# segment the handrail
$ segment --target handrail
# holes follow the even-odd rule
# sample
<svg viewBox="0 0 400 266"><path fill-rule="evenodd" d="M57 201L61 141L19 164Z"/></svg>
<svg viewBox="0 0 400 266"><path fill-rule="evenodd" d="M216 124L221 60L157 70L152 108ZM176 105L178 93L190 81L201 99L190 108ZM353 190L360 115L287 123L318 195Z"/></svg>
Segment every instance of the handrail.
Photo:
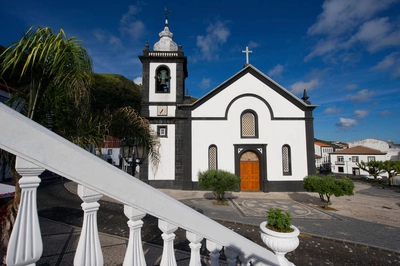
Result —
<svg viewBox="0 0 400 266"><path fill-rule="evenodd" d="M3 125L0 132L0 148L16 155L30 162L76 182L86 187L117 200L122 203L136 208L151 215L180 227L221 245L229 248L247 257L269 265L279 265L276 255L268 250L243 237L176 200L170 197L104 161L100 158L88 152L15 111L3 104L0 104L0 120Z"/></svg>

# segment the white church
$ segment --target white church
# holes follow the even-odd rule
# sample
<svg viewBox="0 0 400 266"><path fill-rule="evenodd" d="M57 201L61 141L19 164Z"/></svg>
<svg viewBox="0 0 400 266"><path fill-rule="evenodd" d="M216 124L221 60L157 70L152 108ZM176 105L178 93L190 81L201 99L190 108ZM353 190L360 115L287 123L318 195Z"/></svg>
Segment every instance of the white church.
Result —
<svg viewBox="0 0 400 266"><path fill-rule="evenodd" d="M227 170L241 177L241 191L301 191L303 177L315 173L313 111L316 106L307 101L306 92L301 100L250 64L246 65L226 81L192 104L185 94L185 80L188 75L187 60L181 47L173 41L173 35L169 30L167 17L164 30L159 34L160 38L151 51L147 43L140 59L143 65L142 87L143 85L142 115L148 119L160 140L160 161L157 169L152 166L149 159L145 160L140 168L140 179L157 188L168 188L188 190L198 189L198 172L213 169Z"/></svg>

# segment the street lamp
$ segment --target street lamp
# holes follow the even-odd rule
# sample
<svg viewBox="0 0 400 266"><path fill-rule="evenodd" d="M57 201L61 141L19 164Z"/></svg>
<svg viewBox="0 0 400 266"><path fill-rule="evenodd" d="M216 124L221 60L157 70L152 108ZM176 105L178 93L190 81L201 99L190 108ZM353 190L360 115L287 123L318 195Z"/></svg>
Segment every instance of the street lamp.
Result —
<svg viewBox="0 0 400 266"><path fill-rule="evenodd" d="M131 166L131 175L135 176L136 170L136 166L138 165L140 166L147 157L149 152L148 147L147 147L141 143L138 139L134 138L123 138L121 142L121 147L120 152L121 156L125 161L127 164Z"/></svg>

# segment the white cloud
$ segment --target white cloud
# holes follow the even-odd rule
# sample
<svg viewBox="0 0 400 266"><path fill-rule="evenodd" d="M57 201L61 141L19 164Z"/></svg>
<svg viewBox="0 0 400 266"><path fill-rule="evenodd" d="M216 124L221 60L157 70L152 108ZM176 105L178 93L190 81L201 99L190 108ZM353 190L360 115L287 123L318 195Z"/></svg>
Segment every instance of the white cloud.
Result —
<svg viewBox="0 0 400 266"><path fill-rule="evenodd" d="M142 77L136 77L133 81L135 84L142 85Z"/></svg>
<svg viewBox="0 0 400 266"><path fill-rule="evenodd" d="M353 90L358 88L358 84L349 84L344 87L349 90Z"/></svg>
<svg viewBox="0 0 400 266"><path fill-rule="evenodd" d="M279 64L277 64L274 68L268 71L268 76L273 77L281 77L281 75L284 70L284 66L283 66Z"/></svg>
<svg viewBox="0 0 400 266"><path fill-rule="evenodd" d="M202 81L201 81L199 86L201 87L199 88L206 89L210 87L211 79L207 78L203 78Z"/></svg>
<svg viewBox="0 0 400 266"><path fill-rule="evenodd" d="M295 94L303 92L305 88L308 91L310 91L316 88L320 83L318 79L313 79L308 82L301 81L297 82L292 85L291 86L291 92Z"/></svg>
<svg viewBox="0 0 400 266"><path fill-rule="evenodd" d="M250 41L248 44L248 46L250 49L255 48L260 46L260 44L253 41Z"/></svg>
<svg viewBox="0 0 400 266"><path fill-rule="evenodd" d="M365 45L368 51L372 53L388 47L400 45L400 28L387 17L374 17L380 12L389 8L397 0L325 0L322 6L323 10L313 25L308 30L308 36L321 36L313 49L304 59L306 61L321 56L325 59L330 59L334 61L348 59L349 55L343 55L337 53L343 51L348 54L348 50L358 43Z"/></svg>
<svg viewBox="0 0 400 266"><path fill-rule="evenodd" d="M357 121L355 119L345 118L340 118L338 123L336 123L336 126L342 129L347 130L351 127L355 126L357 125Z"/></svg>
<svg viewBox="0 0 400 266"><path fill-rule="evenodd" d="M385 110L381 112L380 111L379 116L383 117L386 116L390 116L392 114L389 110Z"/></svg>
<svg viewBox="0 0 400 266"><path fill-rule="evenodd" d="M354 102L361 102L368 101L372 100L372 96L375 94L374 92L367 89L365 89L358 91L356 94L352 95L351 94L347 95L347 98Z"/></svg>
<svg viewBox="0 0 400 266"><path fill-rule="evenodd" d="M392 71L392 77L395 78L399 77L400 75L400 53L398 52L393 52L387 56L375 66L372 68L370 69L372 70L385 71L387 70Z"/></svg>
<svg viewBox="0 0 400 266"><path fill-rule="evenodd" d="M218 51L220 45L224 44L227 40L230 34L230 30L226 26L226 22L217 21L215 24L210 24L207 29L207 35L203 36L197 36L197 47L200 48L201 53L202 57L210 61L214 58L219 58L215 51Z"/></svg>
<svg viewBox="0 0 400 266"><path fill-rule="evenodd" d="M114 36L111 36L109 40L109 44L111 45L113 49L118 49L123 47L122 43L120 39Z"/></svg>
<svg viewBox="0 0 400 266"><path fill-rule="evenodd" d="M355 110L354 113L355 117L358 118L364 118L369 115L369 111L365 110Z"/></svg>
<svg viewBox="0 0 400 266"><path fill-rule="evenodd" d="M327 0L322 4L323 12L317 17L317 22L308 29L308 34L313 35L326 34L332 36L338 36L352 31L362 23L370 19L379 12L388 8L393 3L397 0Z"/></svg>
<svg viewBox="0 0 400 266"><path fill-rule="evenodd" d="M341 109L334 107L328 107L330 108L326 108L323 113L324 114L339 114L341 111Z"/></svg>
<svg viewBox="0 0 400 266"><path fill-rule="evenodd" d="M145 26L143 22L137 19L136 16L140 11L140 9L136 7L131 5L128 10L122 17L120 20L120 30L122 35L126 34L135 39L137 39L141 37L145 30Z"/></svg>

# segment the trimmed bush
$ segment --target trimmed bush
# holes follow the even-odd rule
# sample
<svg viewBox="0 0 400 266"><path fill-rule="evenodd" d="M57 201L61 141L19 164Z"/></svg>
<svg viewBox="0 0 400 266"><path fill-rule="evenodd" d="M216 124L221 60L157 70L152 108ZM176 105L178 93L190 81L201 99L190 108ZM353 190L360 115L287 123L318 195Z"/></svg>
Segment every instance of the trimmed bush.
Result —
<svg viewBox="0 0 400 266"><path fill-rule="evenodd" d="M324 204L325 209L330 203L330 197L333 195L337 197L343 196L348 194L349 196L354 194L354 185L353 181L347 178L343 178L339 179L332 177L332 176L320 177L314 175L310 175L303 179L303 188L309 192L317 192L319 195L321 200Z"/></svg>
<svg viewBox="0 0 400 266"><path fill-rule="evenodd" d="M240 177L238 177L232 173L224 170L217 170L211 169L203 172L199 171L198 175L199 187L203 189L211 189L219 202L223 200L225 192L234 190L239 188L240 182Z"/></svg>

